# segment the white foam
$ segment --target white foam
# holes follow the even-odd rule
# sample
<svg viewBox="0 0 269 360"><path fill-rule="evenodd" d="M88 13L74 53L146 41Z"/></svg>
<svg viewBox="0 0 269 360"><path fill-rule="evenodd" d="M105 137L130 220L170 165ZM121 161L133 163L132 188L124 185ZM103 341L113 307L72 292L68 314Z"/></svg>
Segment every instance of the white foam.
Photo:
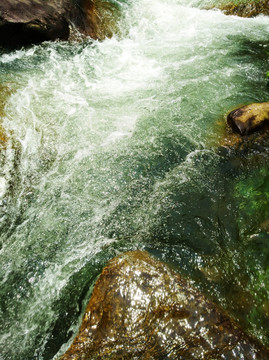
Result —
<svg viewBox="0 0 269 360"><path fill-rule="evenodd" d="M4 177L0 177L0 198L3 198L4 194L5 195L7 188L7 183L5 178Z"/></svg>

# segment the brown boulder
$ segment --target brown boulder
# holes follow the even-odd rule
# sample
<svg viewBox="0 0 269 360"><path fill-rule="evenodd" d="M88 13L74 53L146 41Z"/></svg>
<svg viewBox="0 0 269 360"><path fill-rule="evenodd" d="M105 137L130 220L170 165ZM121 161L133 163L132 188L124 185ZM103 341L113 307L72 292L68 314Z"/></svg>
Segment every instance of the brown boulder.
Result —
<svg viewBox="0 0 269 360"><path fill-rule="evenodd" d="M233 130L241 135L247 135L256 131L260 129L268 126L269 120L269 102L265 102L263 103L255 103L241 107L237 109L230 112L227 118L227 123Z"/></svg>
<svg viewBox="0 0 269 360"><path fill-rule="evenodd" d="M69 37L71 24L75 26L79 31L94 38L98 38L98 17L95 9L94 0L49 0L45 1L35 0L6 0L0 2L0 46L14 47L23 45L27 45L35 43L39 43L43 41L61 39L66 41Z"/></svg>
<svg viewBox="0 0 269 360"><path fill-rule="evenodd" d="M105 268L96 283L78 334L67 352L62 356L61 360L81 359L190 359L194 360L217 359L257 359L264 360L269 358L269 351L258 344L249 337L222 311L168 266L161 262L152 258L147 252L135 251L126 253L111 260Z"/></svg>

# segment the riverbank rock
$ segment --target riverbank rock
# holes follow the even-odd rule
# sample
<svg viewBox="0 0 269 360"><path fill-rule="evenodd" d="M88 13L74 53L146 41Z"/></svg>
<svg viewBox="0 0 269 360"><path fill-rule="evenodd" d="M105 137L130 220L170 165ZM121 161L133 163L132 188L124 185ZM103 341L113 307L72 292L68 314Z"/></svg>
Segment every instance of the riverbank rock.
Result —
<svg viewBox="0 0 269 360"><path fill-rule="evenodd" d="M252 340L222 311L213 303L208 300L168 266L152 257L146 252L135 251L126 253L111 260L103 270L95 285L92 296L86 310L79 332L68 351L62 356L61 360L82 359L185 359L199 360L212 359L257 359L264 360L269 358L269 349L262 348Z"/></svg>
<svg viewBox="0 0 269 360"><path fill-rule="evenodd" d="M13 47L38 43L49 40L54 40L58 39L65 40L69 38L71 25L83 33L90 36L95 39L98 38L98 17L93 0L49 0L45 1L35 0L6 0L0 2L0 46L9 47Z"/></svg>
<svg viewBox="0 0 269 360"><path fill-rule="evenodd" d="M269 123L269 102L262 103L255 103L241 107L230 112L227 118L227 123L233 130L241 135L247 135L252 133L263 128L268 127Z"/></svg>
<svg viewBox="0 0 269 360"><path fill-rule="evenodd" d="M215 7L217 7L221 10L227 15L234 15L242 17L254 17L261 14L268 15L269 15L269 5L268 0L263 0L261 1L253 1L246 3L241 3L241 4L237 2L236 4L232 2L232 1L227 4L220 5Z"/></svg>

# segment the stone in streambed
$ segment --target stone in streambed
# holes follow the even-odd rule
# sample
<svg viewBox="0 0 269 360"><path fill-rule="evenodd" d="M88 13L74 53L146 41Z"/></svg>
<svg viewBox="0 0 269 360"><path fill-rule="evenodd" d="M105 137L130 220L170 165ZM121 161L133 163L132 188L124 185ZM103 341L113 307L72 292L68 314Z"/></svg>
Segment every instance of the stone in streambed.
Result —
<svg viewBox="0 0 269 360"><path fill-rule="evenodd" d="M255 103L241 107L233 111L228 115L227 120L228 125L236 132L237 132L241 135L247 135L252 133L258 130L266 127L269 123L269 102L265 102L261 103Z"/></svg>
<svg viewBox="0 0 269 360"><path fill-rule="evenodd" d="M105 268L96 283L78 334L67 352L62 356L61 360L112 359L189 359L196 360L223 359L236 360L240 358L262 360L269 359L269 351L257 344L250 338L222 311L168 266L152 257L146 252L135 251L126 253L111 260Z"/></svg>

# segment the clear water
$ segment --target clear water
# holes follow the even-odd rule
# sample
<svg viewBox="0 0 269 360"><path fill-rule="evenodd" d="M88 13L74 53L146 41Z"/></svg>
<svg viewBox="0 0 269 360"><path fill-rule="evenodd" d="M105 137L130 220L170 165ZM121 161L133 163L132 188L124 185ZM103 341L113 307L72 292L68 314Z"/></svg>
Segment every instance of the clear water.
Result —
<svg viewBox="0 0 269 360"><path fill-rule="evenodd" d="M252 19L227 17L218 11L204 11L202 1L174 0L139 0L117 5L121 7L118 34L99 43L89 40L78 43L50 43L0 54L0 83L4 106L0 113L8 139L1 152L0 193L1 282L0 345L0 360L53 359L64 351L77 328L82 310L89 296L91 287L107 260L120 252L133 249L145 249L171 264L182 274L191 278L198 287L227 310L248 331L265 344L269 343L268 323L269 313L269 212L268 208L269 180L268 142L241 149L220 146L227 133L224 115L235 106L248 102L269 100L269 89L264 78L269 66L268 58L269 18L262 16Z"/></svg>

